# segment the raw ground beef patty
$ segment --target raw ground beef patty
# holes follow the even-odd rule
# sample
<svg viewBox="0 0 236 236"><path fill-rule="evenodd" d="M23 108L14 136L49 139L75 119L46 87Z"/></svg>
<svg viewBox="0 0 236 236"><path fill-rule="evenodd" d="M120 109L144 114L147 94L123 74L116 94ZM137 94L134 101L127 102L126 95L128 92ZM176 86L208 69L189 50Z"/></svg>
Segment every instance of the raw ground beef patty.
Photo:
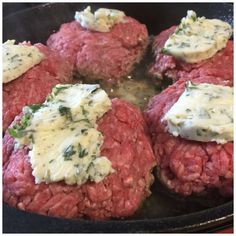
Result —
<svg viewBox="0 0 236 236"><path fill-rule="evenodd" d="M3 129L5 130L10 124L13 120L15 116L21 112L22 108L26 105L43 102L48 94L49 94L53 86L60 83L65 83L70 81L72 77L72 72L73 68L69 63L64 61L57 52L53 51L47 47L41 44L34 45L46 56L40 63L29 70L21 76L15 80L3 85Z"/></svg>
<svg viewBox="0 0 236 236"><path fill-rule="evenodd" d="M125 217L131 215L138 209L142 202L150 193L149 189L150 185L153 181L153 177L151 171L155 164L154 158L149 139L146 133L146 127L141 112L133 106L125 102L118 99L112 99L112 109L99 120L98 129L104 134L104 142L101 149L101 155L106 156L112 163L112 167L116 171L97 184L88 182L79 187L67 185L63 182L47 184L43 183L35 185L29 160L27 147L14 150L14 140L6 132L3 142L3 155L4 159L3 176L3 189L4 201L10 205L23 210L40 213L45 215L72 218L76 218L84 216L95 219L106 219L112 217Z"/></svg>
<svg viewBox="0 0 236 236"><path fill-rule="evenodd" d="M47 42L48 46L58 51L73 64L75 65L75 71L80 75L96 81L100 79L107 80L116 81L122 77L127 75L132 69L135 63L138 63L141 59L145 51L148 41L148 34L146 26L142 24L130 17L126 17L125 23L119 23L112 28L110 32L103 33L91 31L81 27L79 22L75 21L68 23L62 24L58 32L55 33L50 36Z"/></svg>
<svg viewBox="0 0 236 236"><path fill-rule="evenodd" d="M227 196L232 196L233 192L233 142L229 142L223 145L218 144L215 142L203 142L191 141L178 137L172 136L167 130L167 123L162 121L163 117L178 99L184 90L185 84L185 80L180 80L171 86L170 86L160 94L152 98L145 111L145 118L151 135L154 154L156 158L158 168L157 175L166 186L171 190L182 195L189 195L193 193L198 193L208 189L215 188L219 190L222 195ZM232 86L232 81L224 80L221 78L203 77L192 79L192 82L199 83L209 83Z"/></svg>
<svg viewBox="0 0 236 236"><path fill-rule="evenodd" d="M208 76L219 77L223 78L225 80L232 80L233 76L233 41L231 40L228 41L226 48L222 49L211 58L197 63L189 64L176 59L172 56L162 54L161 50L166 42L170 35L174 33L176 26L172 26L172 27L162 32L154 38L153 46L153 50L155 55L155 62L151 66L149 73L153 76L162 79L165 77L168 77L175 81L181 78L186 79L190 79L196 77Z"/></svg>

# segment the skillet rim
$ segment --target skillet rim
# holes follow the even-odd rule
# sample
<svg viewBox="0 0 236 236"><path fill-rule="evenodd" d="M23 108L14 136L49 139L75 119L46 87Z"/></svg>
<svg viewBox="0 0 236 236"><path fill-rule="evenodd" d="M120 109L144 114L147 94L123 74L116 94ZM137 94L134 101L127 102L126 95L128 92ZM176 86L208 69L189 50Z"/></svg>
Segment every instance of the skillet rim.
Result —
<svg viewBox="0 0 236 236"><path fill-rule="evenodd" d="M208 228L208 226L219 226L220 223L229 223L231 226L233 222L233 200L230 201L225 203L218 206L195 212L178 216L165 217L161 218L145 219L141 219L129 220L131 219L117 220L97 221L82 219L78 219L74 220L68 219L63 219L52 217L45 216L34 213L26 212L20 210L9 206L5 203L3 203L3 215L6 210L15 210L20 213L32 215L38 217L49 218L53 220L66 221L85 223L91 224L98 223L102 223L102 225L107 225L107 223L111 223L119 226L121 224L131 224L131 226L134 224L141 224L145 223L152 224L160 224L161 221L166 222L166 221L173 222L177 217L181 221L191 218L197 220L198 217L207 216L207 220L203 222L195 222L191 224L183 226L181 224L177 224L176 227L169 229L165 229L164 231L160 231L157 229L153 231L149 229L144 229L144 228L139 231L132 231L135 232L180 232L181 230L185 232L194 232ZM54 4L64 4L60 2L61 3L43 3L42 5L38 5L25 9L16 12L8 15L3 18L3 22L19 14L26 14L31 11L37 9L41 10L45 7L50 7ZM212 218L212 214L216 212L216 211L220 211L222 213L216 218ZM221 3L230 7L233 7L233 2ZM5 224L6 222L3 216L3 228L7 226ZM93 232L113 232L104 230L105 231L90 231ZM96 4L99 2L92 2L89 4ZM124 232L133 232L128 230L129 231L121 231ZM58 231L49 231L52 232L60 232ZM77 2L83 4L85 2ZM120 2L120 4L124 4L124 2ZM182 4L186 4L186 2L182 2ZM83 232L90 232L88 231L80 231ZM7 232L13 232L11 231L4 231ZM74 3L73 1L69 3ZM7 4L6 2L2 4ZM119 232L118 230L114 232Z"/></svg>

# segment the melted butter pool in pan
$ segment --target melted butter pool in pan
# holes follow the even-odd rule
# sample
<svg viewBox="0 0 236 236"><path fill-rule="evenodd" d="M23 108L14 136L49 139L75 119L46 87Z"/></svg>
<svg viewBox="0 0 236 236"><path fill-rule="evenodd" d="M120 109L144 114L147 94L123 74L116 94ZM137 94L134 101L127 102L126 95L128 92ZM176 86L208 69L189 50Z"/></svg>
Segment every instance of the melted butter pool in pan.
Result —
<svg viewBox="0 0 236 236"><path fill-rule="evenodd" d="M142 110L148 103L150 98L159 93L166 87L170 84L170 80L163 81L154 79L147 73L148 68L153 60L152 56L151 48L152 42L152 38L150 38L149 46L141 62L135 65L134 69L129 75L124 78L116 85L107 83L103 81L97 81L101 86L108 94L111 99L116 97L127 101L137 106ZM91 83L88 77L82 79L78 77L76 80L77 84L79 79L84 83ZM92 82L95 83L97 82Z"/></svg>
<svg viewBox="0 0 236 236"><path fill-rule="evenodd" d="M157 92L154 85L149 81L145 79L136 79L131 76L128 76L127 78L122 81L119 85L113 88L109 88L109 87L105 88L106 92L108 93L111 98L113 98L117 97L125 100L143 109L148 102L150 98L156 94L157 94Z"/></svg>

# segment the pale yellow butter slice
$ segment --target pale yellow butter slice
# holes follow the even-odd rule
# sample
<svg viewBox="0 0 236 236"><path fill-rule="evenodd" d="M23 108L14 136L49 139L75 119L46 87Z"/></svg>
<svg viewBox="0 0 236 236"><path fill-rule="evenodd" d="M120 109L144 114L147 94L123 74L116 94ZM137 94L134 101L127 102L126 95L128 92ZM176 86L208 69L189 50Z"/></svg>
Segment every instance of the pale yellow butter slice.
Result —
<svg viewBox="0 0 236 236"><path fill-rule="evenodd" d="M3 83L7 83L17 78L26 72L31 68L38 64L43 60L44 56L39 50L38 48L34 46L22 45L15 45L15 40L9 40L3 44L2 49L3 71Z"/></svg>
<svg viewBox="0 0 236 236"><path fill-rule="evenodd" d="M194 140L204 142L209 142L214 141L222 144L233 140L233 88L226 86L216 85L204 83L200 84L195 84L188 82L185 90L178 100L164 116L163 120L167 121L168 131L175 136L180 136L185 139Z"/></svg>
<svg viewBox="0 0 236 236"><path fill-rule="evenodd" d="M198 17L194 11L188 11L186 17L181 20L181 24L177 27L175 31L169 38L166 42L162 51L166 54L171 55L179 59L188 63L196 63L206 59L210 58L216 54L220 50L226 47L228 41L232 34L232 29L230 25L226 22L216 19L207 19L204 17Z"/></svg>
<svg viewBox="0 0 236 236"><path fill-rule="evenodd" d="M91 12L91 8L89 5L87 8L82 11L77 11L75 15L75 20L79 22L81 26L87 29L100 32L109 32L113 26L119 23L124 22L125 12L114 9L100 8L96 11L93 13Z"/></svg>
<svg viewBox="0 0 236 236"><path fill-rule="evenodd" d="M30 125L24 130L25 134L22 138L18 139L19 143L30 146L29 157L36 183L46 182L46 183L62 181L70 185L74 184L81 185L90 180L96 182L103 180L109 174L113 171L111 163L106 156L101 156L100 150L103 143L103 136L101 132L97 130L97 120L103 116L111 107L111 102L105 91L101 89L99 85L78 84L72 85L68 84L55 86L52 92L47 99L37 111L31 114ZM30 108L25 106L24 113L30 113Z"/></svg>

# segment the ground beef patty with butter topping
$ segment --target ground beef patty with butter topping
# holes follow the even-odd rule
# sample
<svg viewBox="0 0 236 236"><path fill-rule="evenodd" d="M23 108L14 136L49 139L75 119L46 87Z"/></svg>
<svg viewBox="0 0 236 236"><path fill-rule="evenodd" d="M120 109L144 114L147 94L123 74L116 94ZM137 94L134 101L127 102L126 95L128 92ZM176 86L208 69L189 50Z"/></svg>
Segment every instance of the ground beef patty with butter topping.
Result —
<svg viewBox="0 0 236 236"><path fill-rule="evenodd" d="M130 17L125 17L125 22L115 25L110 32L103 33L88 30L82 27L79 22L75 21L68 23L62 24L59 31L50 36L47 42L48 46L60 52L66 59L71 61L71 63L75 65L75 71L80 75L92 80L101 80L112 81L114 82L127 75L132 69L135 63L138 63L141 59L145 51L148 41L148 34L146 26L142 24Z"/></svg>
<svg viewBox="0 0 236 236"><path fill-rule="evenodd" d="M233 76L233 41L231 40L228 41L226 48L222 49L211 58L202 61L197 63L190 64L176 59L172 56L162 54L161 51L165 43L171 34L173 34L177 26L172 26L172 27L162 32L154 38L153 46L152 46L155 56L155 62L150 66L149 73L154 77L162 79L165 77L171 78L174 82L175 81L181 78L188 80L195 77L210 76L223 78L225 80L232 80Z"/></svg>
<svg viewBox="0 0 236 236"><path fill-rule="evenodd" d="M59 83L67 83L71 80L72 76L72 66L61 57L58 53L53 51L47 47L41 44L34 44L45 56L45 57L40 63L29 70L18 78L10 82L3 85L3 129L5 130L10 124L13 120L15 116L21 112L22 108L26 105L43 102L48 93L50 93L52 87Z"/></svg>
<svg viewBox="0 0 236 236"><path fill-rule="evenodd" d="M232 196L233 192L233 142L228 142L223 145L218 144L215 142L203 142L191 141L178 137L172 136L167 130L167 123L162 121L163 117L178 99L183 92L185 87L185 80L179 80L161 93L151 99L145 111L145 118L151 135L154 154L156 158L158 167L157 174L161 181L171 190L185 196L201 192L208 189L218 189L223 196ZM225 81L221 78L205 77L193 78L191 82L198 83L209 83L227 86L232 86L232 81Z"/></svg>
<svg viewBox="0 0 236 236"><path fill-rule="evenodd" d="M102 132L104 137L104 142L101 149L101 154L107 157L112 163L112 168L116 171L97 184L88 182L79 187L75 185L70 186L62 182L47 184L43 183L39 184L35 184L29 159L27 147L18 149L14 149L14 138L11 138L6 132L3 142L3 155L4 159L3 176L3 185L4 201L10 205L26 211L35 212L46 215L69 218L88 217L94 219L105 219L113 217L119 218L132 215L139 207L144 199L150 194L149 187L153 181L153 177L151 171L155 164L154 158L149 139L146 132L146 127L141 113L138 109L124 101L117 99L112 99L112 109L101 118L98 123L98 130Z"/></svg>

